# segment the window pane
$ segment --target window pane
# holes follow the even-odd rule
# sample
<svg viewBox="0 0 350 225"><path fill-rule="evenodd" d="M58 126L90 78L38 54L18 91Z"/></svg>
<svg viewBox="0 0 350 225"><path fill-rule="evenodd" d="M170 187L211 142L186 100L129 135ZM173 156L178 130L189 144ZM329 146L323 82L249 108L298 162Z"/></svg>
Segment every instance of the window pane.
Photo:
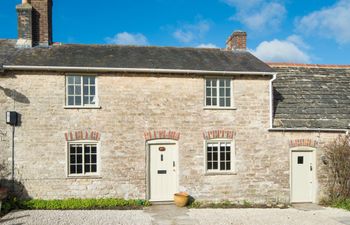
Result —
<svg viewBox="0 0 350 225"><path fill-rule="evenodd" d="M70 168L70 174L75 174L76 173L76 169L75 165L71 165Z"/></svg>
<svg viewBox="0 0 350 225"><path fill-rule="evenodd" d="M81 97L80 96L76 96L75 99L75 105L81 105Z"/></svg>
<svg viewBox="0 0 350 225"><path fill-rule="evenodd" d="M226 170L231 170L231 166L230 162L226 162Z"/></svg>
<svg viewBox="0 0 350 225"><path fill-rule="evenodd" d="M89 81L90 77L84 76L83 77L83 84L85 85L89 84Z"/></svg>
<svg viewBox="0 0 350 225"><path fill-rule="evenodd" d="M91 171L89 172L97 172L97 165L91 165Z"/></svg>
<svg viewBox="0 0 350 225"><path fill-rule="evenodd" d="M74 96L69 96L68 99L68 105L74 105Z"/></svg>
<svg viewBox="0 0 350 225"><path fill-rule="evenodd" d="M211 88L206 88L206 96L211 96Z"/></svg>
<svg viewBox="0 0 350 225"><path fill-rule="evenodd" d="M85 149L85 154L89 154L90 152L90 145L85 145L84 151Z"/></svg>
<svg viewBox="0 0 350 225"><path fill-rule="evenodd" d="M85 154L84 161L85 159L85 163L90 163L90 155L89 154Z"/></svg>
<svg viewBox="0 0 350 225"><path fill-rule="evenodd" d="M95 97L90 97L89 100L89 104L95 104Z"/></svg>
<svg viewBox="0 0 350 225"><path fill-rule="evenodd" d="M220 87L224 87L225 85L225 80L219 80L219 85Z"/></svg>
<svg viewBox="0 0 350 225"><path fill-rule="evenodd" d="M75 159L75 155L70 155L70 163L75 163L76 162Z"/></svg>
<svg viewBox="0 0 350 225"><path fill-rule="evenodd" d="M68 95L74 95L74 86L70 85L68 87Z"/></svg>
<svg viewBox="0 0 350 225"><path fill-rule="evenodd" d="M77 152L78 154L82 154L82 146L81 145L77 145Z"/></svg>
<svg viewBox="0 0 350 225"><path fill-rule="evenodd" d="M209 106L211 105L211 98L206 98L206 105Z"/></svg>
<svg viewBox="0 0 350 225"><path fill-rule="evenodd" d="M225 170L225 162L220 162L220 170Z"/></svg>
<svg viewBox="0 0 350 225"><path fill-rule="evenodd" d="M226 96L229 97L230 95L230 88L226 88Z"/></svg>
<svg viewBox="0 0 350 225"><path fill-rule="evenodd" d="M218 160L218 153L217 152L213 152L213 160L216 161Z"/></svg>
<svg viewBox="0 0 350 225"><path fill-rule="evenodd" d="M220 153L220 160L223 161L225 160L225 154L224 150L221 150Z"/></svg>
<svg viewBox="0 0 350 225"><path fill-rule="evenodd" d="M215 106L217 105L217 100L218 99L214 98L212 100L212 105Z"/></svg>
<svg viewBox="0 0 350 225"><path fill-rule="evenodd" d="M207 155L207 160L210 161L212 160L212 154L208 152Z"/></svg>
<svg viewBox="0 0 350 225"><path fill-rule="evenodd" d="M231 106L230 98L226 98L226 106Z"/></svg>
<svg viewBox="0 0 350 225"><path fill-rule="evenodd" d="M82 165L77 165L76 169L76 173L81 174L82 172Z"/></svg>
<svg viewBox="0 0 350 225"><path fill-rule="evenodd" d="M91 149L91 153L96 153L96 146L92 146Z"/></svg>
<svg viewBox="0 0 350 225"><path fill-rule="evenodd" d="M89 87L88 86L84 86L83 89L83 94L85 95L89 95Z"/></svg>
<svg viewBox="0 0 350 225"><path fill-rule="evenodd" d="M217 81L218 80L214 79L212 81L212 86L216 87L217 85Z"/></svg>
<svg viewBox="0 0 350 225"><path fill-rule="evenodd" d="M84 104L89 104L89 97L84 96L83 100L84 98Z"/></svg>
<svg viewBox="0 0 350 225"><path fill-rule="evenodd" d="M73 77L75 78L75 84L81 84L81 78L82 77L78 76Z"/></svg>
<svg viewBox="0 0 350 225"><path fill-rule="evenodd" d="M219 106L225 106L225 99L224 98L220 98L220 102Z"/></svg>
<svg viewBox="0 0 350 225"><path fill-rule="evenodd" d="M230 155L231 155L230 152L226 152L226 160L229 161L231 160Z"/></svg>
<svg viewBox="0 0 350 225"><path fill-rule="evenodd" d="M90 95L95 95L95 86L90 86Z"/></svg>
<svg viewBox="0 0 350 225"><path fill-rule="evenodd" d="M75 95L80 95L81 93L81 87L79 86L75 86Z"/></svg>
<svg viewBox="0 0 350 225"><path fill-rule="evenodd" d="M90 83L91 85L95 85L95 77L91 76L90 79Z"/></svg>
<svg viewBox="0 0 350 225"><path fill-rule="evenodd" d="M206 80L206 85L207 87L211 86L211 80L209 79Z"/></svg>
<svg viewBox="0 0 350 225"><path fill-rule="evenodd" d="M210 169L214 169L212 168L212 164L213 163L209 162L208 161L207 166L208 171Z"/></svg>
<svg viewBox="0 0 350 225"><path fill-rule="evenodd" d="M220 93L219 91L219 96L224 96L225 95L224 92L225 94L225 89L224 88L221 88L219 89Z"/></svg>
<svg viewBox="0 0 350 225"><path fill-rule="evenodd" d="M212 170L213 169L218 169L218 163L217 162L213 162Z"/></svg>
<svg viewBox="0 0 350 225"><path fill-rule="evenodd" d="M82 163L82 155L77 155L76 157L77 163Z"/></svg>
<svg viewBox="0 0 350 225"><path fill-rule="evenodd" d="M217 95L217 90L218 89L214 88L212 90L212 97L216 97Z"/></svg>
<svg viewBox="0 0 350 225"><path fill-rule="evenodd" d="M85 172L86 173L91 172L90 169L90 165L86 165L84 166Z"/></svg>
<svg viewBox="0 0 350 225"><path fill-rule="evenodd" d="M74 84L74 76L68 76L68 84Z"/></svg>
<svg viewBox="0 0 350 225"><path fill-rule="evenodd" d="M91 155L91 163L95 163L96 165L97 161L97 156L95 155Z"/></svg>

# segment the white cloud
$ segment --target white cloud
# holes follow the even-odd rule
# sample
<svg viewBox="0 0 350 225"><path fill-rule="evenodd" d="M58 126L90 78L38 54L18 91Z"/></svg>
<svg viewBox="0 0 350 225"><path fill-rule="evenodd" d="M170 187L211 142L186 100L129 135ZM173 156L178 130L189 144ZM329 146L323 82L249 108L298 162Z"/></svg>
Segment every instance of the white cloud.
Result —
<svg viewBox="0 0 350 225"><path fill-rule="evenodd" d="M266 31L278 29L286 15L287 11L284 5L280 3L274 2L270 2L263 0L222 0L227 4L235 8L237 13L231 17L230 16L230 20L234 20L240 22L249 28L256 31Z"/></svg>
<svg viewBox="0 0 350 225"><path fill-rule="evenodd" d="M211 43L206 43L208 44L200 44L196 47L199 48L220 48L216 45Z"/></svg>
<svg viewBox="0 0 350 225"><path fill-rule="evenodd" d="M210 24L208 21L204 20L200 20L198 23L192 24L185 24L180 27L182 28L177 28L173 33L173 37L177 39L179 41L185 43L193 42L194 41L203 38L203 37L210 29Z"/></svg>
<svg viewBox="0 0 350 225"><path fill-rule="evenodd" d="M297 37L298 37L299 41L302 41L301 43L304 43L301 38L297 36L293 35L284 40L275 39L271 41L264 41L259 44L255 50L251 50L252 54L253 54L260 59L267 62L283 62L306 63L310 63L311 60L309 55L304 51L303 52L303 47L292 41Z"/></svg>
<svg viewBox="0 0 350 225"><path fill-rule="evenodd" d="M136 33L134 34L126 32L116 34L114 37L108 37L105 39L107 43L111 44L130 45L149 45L149 43L147 39L144 35L140 33Z"/></svg>
<svg viewBox="0 0 350 225"><path fill-rule="evenodd" d="M330 7L321 9L321 10L313 12L301 18L296 20L296 27L298 32L309 34L316 34L328 38L335 39L338 43L343 44L350 43L350 27L349 23L350 19L350 0L340 0L334 5Z"/></svg>

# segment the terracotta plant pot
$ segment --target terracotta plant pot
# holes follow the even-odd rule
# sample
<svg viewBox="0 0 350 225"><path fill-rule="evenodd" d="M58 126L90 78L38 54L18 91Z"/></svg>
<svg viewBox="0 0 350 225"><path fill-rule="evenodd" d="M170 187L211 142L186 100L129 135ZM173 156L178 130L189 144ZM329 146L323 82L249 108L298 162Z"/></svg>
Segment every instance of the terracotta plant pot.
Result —
<svg viewBox="0 0 350 225"><path fill-rule="evenodd" d="M175 205L179 207L183 207L187 205L189 200L189 194L185 192L181 192L179 193L175 193L174 195L174 199Z"/></svg>
<svg viewBox="0 0 350 225"><path fill-rule="evenodd" d="M0 187L0 201L5 199L7 197L8 193L8 189L6 188Z"/></svg>

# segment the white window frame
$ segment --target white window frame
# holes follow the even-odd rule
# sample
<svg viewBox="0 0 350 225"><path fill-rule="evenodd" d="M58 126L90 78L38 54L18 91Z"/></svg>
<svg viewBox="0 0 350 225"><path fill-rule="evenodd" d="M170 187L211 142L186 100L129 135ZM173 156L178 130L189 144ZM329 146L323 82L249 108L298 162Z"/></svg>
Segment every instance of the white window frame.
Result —
<svg viewBox="0 0 350 225"><path fill-rule="evenodd" d="M71 177L75 178L80 177L99 177L100 175L101 168L100 151L100 146L99 142L95 141L85 140L83 141L73 141L67 142L66 149L66 157L67 155L66 162L66 173L68 178ZM82 169L83 173L79 174L70 174L70 145L72 145L74 144L89 145L96 145L96 151L97 159L96 167L97 165L97 170L96 172L92 172L84 173L85 167L84 169L85 164L84 160L84 147L81 149L83 150L82 153L83 157L82 158Z"/></svg>
<svg viewBox="0 0 350 225"><path fill-rule="evenodd" d="M236 109L234 105L233 93L233 78L231 77L205 77L204 82L204 109ZM220 99L219 90L220 92L219 81L220 79L225 80L230 80L230 106L220 106L220 102L219 104ZM207 96L206 87L207 89L206 83L208 79L211 80L215 79L216 81L217 79L217 84L216 88L217 92L217 96L216 98L217 104L213 106L214 105L207 105L206 100L207 100Z"/></svg>
<svg viewBox="0 0 350 225"><path fill-rule="evenodd" d="M63 108L102 108L99 106L98 89L98 76L95 75L97 74L67 74L65 77L65 107ZM80 105L68 105L68 96L69 98L68 91L68 77L70 77L71 76L75 76L80 77L81 81L80 85L81 89L80 91L81 103ZM95 77L95 103L93 104L84 104L84 88L83 77L86 76Z"/></svg>
<svg viewBox="0 0 350 225"><path fill-rule="evenodd" d="M236 158L235 145L235 141L230 139L212 139L204 141L204 166L205 170L204 173L209 175L214 174L214 175L219 174L236 174ZM218 169L208 169L207 166L208 161L207 154L207 145L210 144L214 143L216 144L220 144L220 142L226 142L230 143L230 170L220 170L220 150L218 147Z"/></svg>

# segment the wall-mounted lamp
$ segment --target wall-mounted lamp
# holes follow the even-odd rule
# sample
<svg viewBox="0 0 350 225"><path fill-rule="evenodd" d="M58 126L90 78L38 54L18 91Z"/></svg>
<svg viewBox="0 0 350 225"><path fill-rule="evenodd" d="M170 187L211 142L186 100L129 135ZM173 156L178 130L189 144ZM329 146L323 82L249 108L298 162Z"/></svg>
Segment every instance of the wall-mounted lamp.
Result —
<svg viewBox="0 0 350 225"><path fill-rule="evenodd" d="M18 113L14 111L7 111L6 114L6 123L11 125L16 126L18 125Z"/></svg>

